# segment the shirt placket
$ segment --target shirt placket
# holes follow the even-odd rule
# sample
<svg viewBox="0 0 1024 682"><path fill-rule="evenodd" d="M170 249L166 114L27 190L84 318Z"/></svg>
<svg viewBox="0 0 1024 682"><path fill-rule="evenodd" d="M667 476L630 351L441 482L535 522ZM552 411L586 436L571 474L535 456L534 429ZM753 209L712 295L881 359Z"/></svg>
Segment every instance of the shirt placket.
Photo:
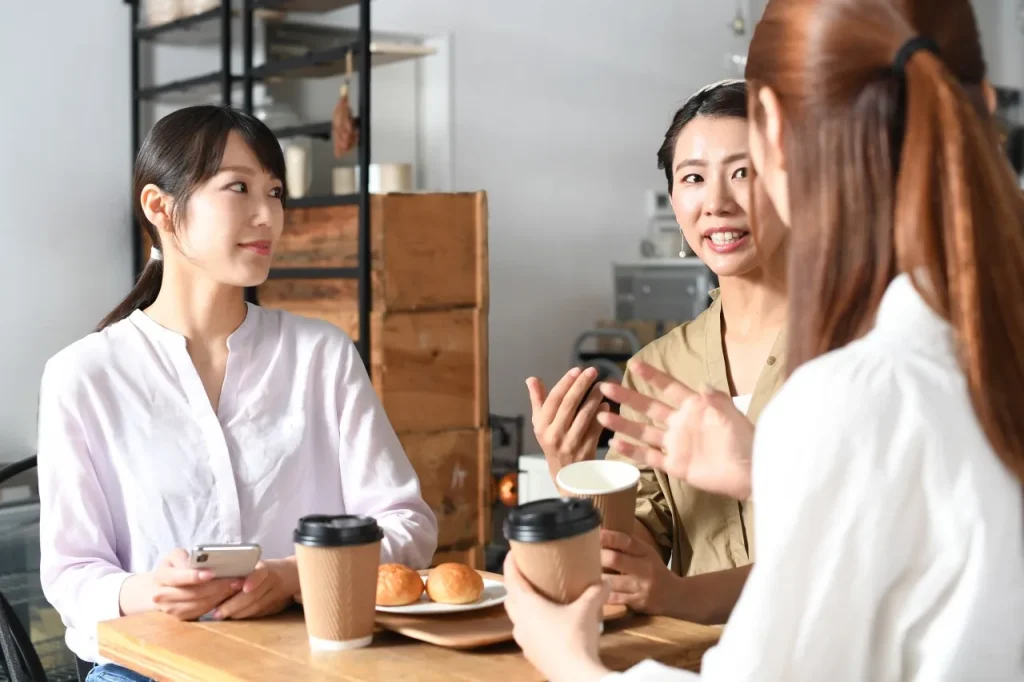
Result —
<svg viewBox="0 0 1024 682"><path fill-rule="evenodd" d="M242 542L242 533L239 497L230 452L221 422L211 403L196 369L186 350L182 348L175 356L179 374L183 379L184 388L192 414L201 430L206 448L208 461L214 480L217 513L216 526L219 530L219 537L208 540L212 542ZM230 399L232 390L229 386L231 358L229 354L221 395L221 407L224 412L225 401Z"/></svg>

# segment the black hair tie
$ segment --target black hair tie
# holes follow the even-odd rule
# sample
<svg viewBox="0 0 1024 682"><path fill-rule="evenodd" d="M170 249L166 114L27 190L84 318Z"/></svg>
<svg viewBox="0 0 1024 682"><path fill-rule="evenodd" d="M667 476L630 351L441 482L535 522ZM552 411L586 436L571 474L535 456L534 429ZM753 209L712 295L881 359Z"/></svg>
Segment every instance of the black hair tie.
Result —
<svg viewBox="0 0 1024 682"><path fill-rule="evenodd" d="M893 60L892 68L895 73L901 76L905 75L906 66L914 54L921 50L926 50L931 52L937 56L940 56L940 47L934 40L926 36L917 35L907 40L897 51Z"/></svg>

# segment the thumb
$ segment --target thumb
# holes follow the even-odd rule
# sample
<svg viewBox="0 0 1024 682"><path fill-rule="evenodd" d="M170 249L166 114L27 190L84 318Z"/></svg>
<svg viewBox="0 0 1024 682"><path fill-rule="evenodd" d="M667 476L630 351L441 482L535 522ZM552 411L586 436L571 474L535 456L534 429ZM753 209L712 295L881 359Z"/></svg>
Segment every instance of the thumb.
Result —
<svg viewBox="0 0 1024 682"><path fill-rule="evenodd" d="M574 608L579 609L586 618L590 618L599 619L610 593L610 588L603 582L590 586L577 600L574 604Z"/></svg>

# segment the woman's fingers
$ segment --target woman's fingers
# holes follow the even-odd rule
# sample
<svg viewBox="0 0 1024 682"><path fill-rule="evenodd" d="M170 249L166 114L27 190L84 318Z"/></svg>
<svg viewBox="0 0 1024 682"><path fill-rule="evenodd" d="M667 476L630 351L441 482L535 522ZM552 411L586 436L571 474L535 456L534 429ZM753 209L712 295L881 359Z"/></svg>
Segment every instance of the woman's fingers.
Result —
<svg viewBox="0 0 1024 682"><path fill-rule="evenodd" d="M640 444L633 443L617 437L609 441L609 448L615 452L631 459L640 464L662 471L666 471L666 456L662 451L656 448Z"/></svg>
<svg viewBox="0 0 1024 682"><path fill-rule="evenodd" d="M663 402L617 384L604 381L600 386L601 393L616 403L627 406L649 418L652 422L664 424L673 411L673 407Z"/></svg>
<svg viewBox="0 0 1024 682"><path fill-rule="evenodd" d="M562 377L549 392L539 413L534 413L534 419L533 424L535 428L545 428L553 422L566 394L582 372L577 368L573 368Z"/></svg>
<svg viewBox="0 0 1024 682"><path fill-rule="evenodd" d="M591 390L568 430L566 437L567 443L578 443L584 441L592 431L596 422L596 416L601 410L603 397L595 385Z"/></svg>
<svg viewBox="0 0 1024 682"><path fill-rule="evenodd" d="M696 392L674 378L646 363L638 361L629 364L630 370L654 389L662 400L673 407L678 407L689 397L696 395Z"/></svg>
<svg viewBox="0 0 1024 682"><path fill-rule="evenodd" d="M598 414L597 419L604 427L635 440L659 448L663 446L664 431L660 428L651 424L639 423L610 412Z"/></svg>
<svg viewBox="0 0 1024 682"><path fill-rule="evenodd" d="M556 432L565 433L569 431L577 414L580 405L597 376L597 371L592 367L584 370L578 375L566 392L556 412L552 425Z"/></svg>

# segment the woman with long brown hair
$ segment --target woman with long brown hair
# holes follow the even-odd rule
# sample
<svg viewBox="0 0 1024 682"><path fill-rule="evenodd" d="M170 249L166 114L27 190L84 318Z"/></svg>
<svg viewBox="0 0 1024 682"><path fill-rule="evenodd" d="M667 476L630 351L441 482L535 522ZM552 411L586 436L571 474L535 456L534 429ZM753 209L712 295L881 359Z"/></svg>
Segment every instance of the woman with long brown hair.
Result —
<svg viewBox="0 0 1024 682"><path fill-rule="evenodd" d="M985 65L969 0L771 0L751 42L747 71L751 105L751 156L760 183L790 234L788 380L752 432L717 394L698 394L643 365L632 369L661 389L659 401L610 386L604 392L642 411L656 426L601 417L632 444L618 447L700 488L756 500L757 560L720 643L703 658L704 680L1024 680L1024 203L985 108ZM598 661L597 614L605 592L597 587L566 608L545 602L528 586L511 558L506 564L510 614L526 655L553 680L595 681L608 674ZM620 679L690 680L692 675L645 661Z"/></svg>

